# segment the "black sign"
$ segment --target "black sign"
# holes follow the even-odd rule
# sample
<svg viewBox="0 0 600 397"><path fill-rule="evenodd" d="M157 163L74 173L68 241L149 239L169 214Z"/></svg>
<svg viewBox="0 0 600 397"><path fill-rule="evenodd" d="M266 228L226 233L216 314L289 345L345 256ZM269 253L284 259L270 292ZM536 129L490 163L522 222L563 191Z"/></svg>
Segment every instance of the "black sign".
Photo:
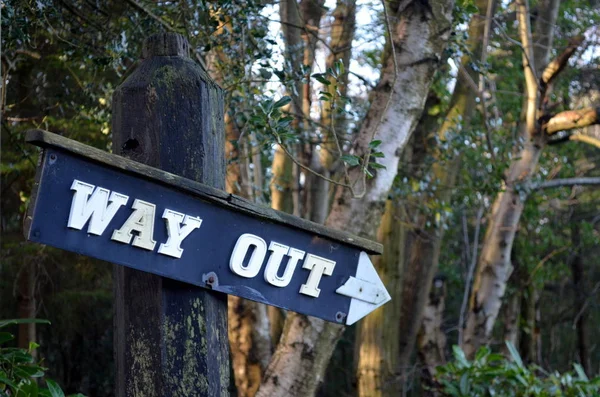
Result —
<svg viewBox="0 0 600 397"><path fill-rule="evenodd" d="M381 252L380 245L285 214L255 205L244 200L198 183L98 150L44 131L29 131L28 140L44 148L26 222L26 236L30 240L196 285L335 322L351 324L391 299L366 254Z"/></svg>

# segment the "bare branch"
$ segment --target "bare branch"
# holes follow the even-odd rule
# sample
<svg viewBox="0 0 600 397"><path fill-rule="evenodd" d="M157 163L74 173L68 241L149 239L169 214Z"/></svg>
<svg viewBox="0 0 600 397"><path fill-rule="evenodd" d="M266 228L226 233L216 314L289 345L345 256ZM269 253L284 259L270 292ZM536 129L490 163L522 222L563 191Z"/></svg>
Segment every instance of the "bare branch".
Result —
<svg viewBox="0 0 600 397"><path fill-rule="evenodd" d="M161 25L168 31L170 32L174 32L176 31L172 26L143 5L134 0L127 0L125 1L139 11L143 12L144 13L153 19Z"/></svg>
<svg viewBox="0 0 600 397"><path fill-rule="evenodd" d="M560 187L564 186L585 185L600 185L600 177L578 177L572 178L556 179L548 181L533 185L533 190L540 190L550 188Z"/></svg>
<svg viewBox="0 0 600 397"><path fill-rule="evenodd" d="M551 135L560 131L568 130L585 127L600 123L600 108L589 107L583 109L563 111L549 118L545 124L542 127L546 134Z"/></svg>

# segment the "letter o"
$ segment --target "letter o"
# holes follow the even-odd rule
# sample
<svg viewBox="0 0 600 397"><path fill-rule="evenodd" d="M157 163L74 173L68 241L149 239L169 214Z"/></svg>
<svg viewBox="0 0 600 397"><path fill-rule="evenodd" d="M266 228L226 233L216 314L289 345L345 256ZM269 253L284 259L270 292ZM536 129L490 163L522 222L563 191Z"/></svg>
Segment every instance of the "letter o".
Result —
<svg viewBox="0 0 600 397"><path fill-rule="evenodd" d="M267 250L267 243L261 238L252 234L247 233L240 236L237 241L230 259L230 269L237 275L247 278L253 278L260 272ZM246 255L251 246L254 246L255 248L250 258L248 265L244 267L243 262Z"/></svg>

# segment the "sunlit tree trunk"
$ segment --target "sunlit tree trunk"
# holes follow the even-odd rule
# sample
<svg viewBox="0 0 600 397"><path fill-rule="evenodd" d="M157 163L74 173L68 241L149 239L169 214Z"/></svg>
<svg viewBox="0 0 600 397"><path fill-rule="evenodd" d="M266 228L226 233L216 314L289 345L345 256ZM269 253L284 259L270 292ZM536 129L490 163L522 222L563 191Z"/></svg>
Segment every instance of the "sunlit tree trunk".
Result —
<svg viewBox="0 0 600 397"><path fill-rule="evenodd" d="M373 263L379 274L387 277L384 281L393 299L358 324L357 347L359 353L357 370L358 392L360 396L395 396L401 393L402 373L398 364L401 336L399 332L400 317L402 312L403 279L405 272L405 259L410 250L410 244L407 244L407 235L413 230L408 225L407 212L411 209L401 198L391 194L391 199L386 204L386 211L381 221L378 237L384 247L384 253L381 258L375 257ZM431 115L426 111L439 103L439 98L430 91L426 102L425 109L409 142L403 152L398 171L400 176L396 178L397 182L404 175L415 175L422 171L428 135L438 127L437 116Z"/></svg>
<svg viewBox="0 0 600 397"><path fill-rule="evenodd" d="M507 172L504 189L497 196L494 202L480 256L470 301L470 307L464 337L464 349L467 357L473 357L478 348L488 342L501 306L508 279L512 271L510 255L514 239L523 209L525 197L519 191L519 186L529 181L537 165L542 150L546 143L538 119L543 111L542 103L545 98L545 92L538 88L538 82L535 76L539 76L548 64L549 56L553 41L553 29L558 13L559 0L544 0L540 2L535 33L533 37L529 25L530 17L527 0L517 0L516 4L521 42L523 46L523 61L526 84L526 92L524 118L521 128L521 135L524 143ZM558 72L554 71L551 79Z"/></svg>
<svg viewBox="0 0 600 397"><path fill-rule="evenodd" d="M384 245L384 252L382 256L373 258L373 263L391 295L392 300L369 315L359 323L358 344L357 348L359 358L357 376L359 396L368 396L390 395L397 391L397 379L399 375L395 370L399 352L397 326L397 316L389 316L390 313L396 313L400 312L402 281L402 273L400 267L400 258L403 254L402 235L404 229L399 221L403 208L392 200L388 200L378 233L378 240Z"/></svg>
<svg viewBox="0 0 600 397"><path fill-rule="evenodd" d="M388 56L379 84L373 92L371 105L353 146L354 154L362 158L369 150L369 143L374 139L380 139L383 143L378 147L385 155L381 162L387 169L377 171L374 179L366 180L360 166L349 169L349 180L358 181L354 189L360 198L354 198L349 188L338 187L331 212L325 223L329 227L345 230L352 233L374 237L384 210L385 202L396 173L399 155L409 138L421 114L427 94L451 29L451 12L454 2L449 0L432 3L427 8L416 2L411 2L397 15L398 9L390 10L393 18L391 27L394 56ZM313 396L319 384L334 347L343 330L342 326L290 312L287 317L284 332L257 395L262 397L289 396Z"/></svg>
<svg viewBox="0 0 600 397"><path fill-rule="evenodd" d="M424 203L415 200L407 211L407 222L412 225L412 229L406 235L407 254L404 258L404 283L402 299L402 310L399 324L400 352L398 363L401 372L404 373L410 366L413 349L434 274L437 269L444 231L443 225L444 219L442 214L429 208L440 208L449 203L460 165L460 156L445 162L439 160L434 163L431 171L433 183L445 188L436 189L431 197L426 197ZM480 79L471 66L479 56L486 23L485 16L473 15L469 25L469 37L467 45L475 60L469 54L462 57L460 65L461 70L458 75L456 84L445 121L438 132L438 138L442 141L446 140L448 133L468 127L475 108L476 89L472 83ZM482 13L487 9L489 0L480 0L476 2L478 8ZM441 155L435 147L433 155L437 158Z"/></svg>

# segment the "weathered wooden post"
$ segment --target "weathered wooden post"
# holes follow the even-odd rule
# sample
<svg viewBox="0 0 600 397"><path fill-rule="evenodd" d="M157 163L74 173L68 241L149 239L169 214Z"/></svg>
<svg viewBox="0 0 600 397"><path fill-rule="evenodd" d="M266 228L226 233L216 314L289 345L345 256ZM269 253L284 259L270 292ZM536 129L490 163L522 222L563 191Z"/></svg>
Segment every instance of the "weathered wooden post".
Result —
<svg viewBox="0 0 600 397"><path fill-rule="evenodd" d="M230 379L226 295L125 267L114 265L116 396L221 396L229 394ZM143 58L139 66L113 94L113 116L112 120L113 152L140 162L220 189L224 188L225 177L223 103L221 90L200 67L189 58L189 43L179 34L163 33L149 37L144 43Z"/></svg>

